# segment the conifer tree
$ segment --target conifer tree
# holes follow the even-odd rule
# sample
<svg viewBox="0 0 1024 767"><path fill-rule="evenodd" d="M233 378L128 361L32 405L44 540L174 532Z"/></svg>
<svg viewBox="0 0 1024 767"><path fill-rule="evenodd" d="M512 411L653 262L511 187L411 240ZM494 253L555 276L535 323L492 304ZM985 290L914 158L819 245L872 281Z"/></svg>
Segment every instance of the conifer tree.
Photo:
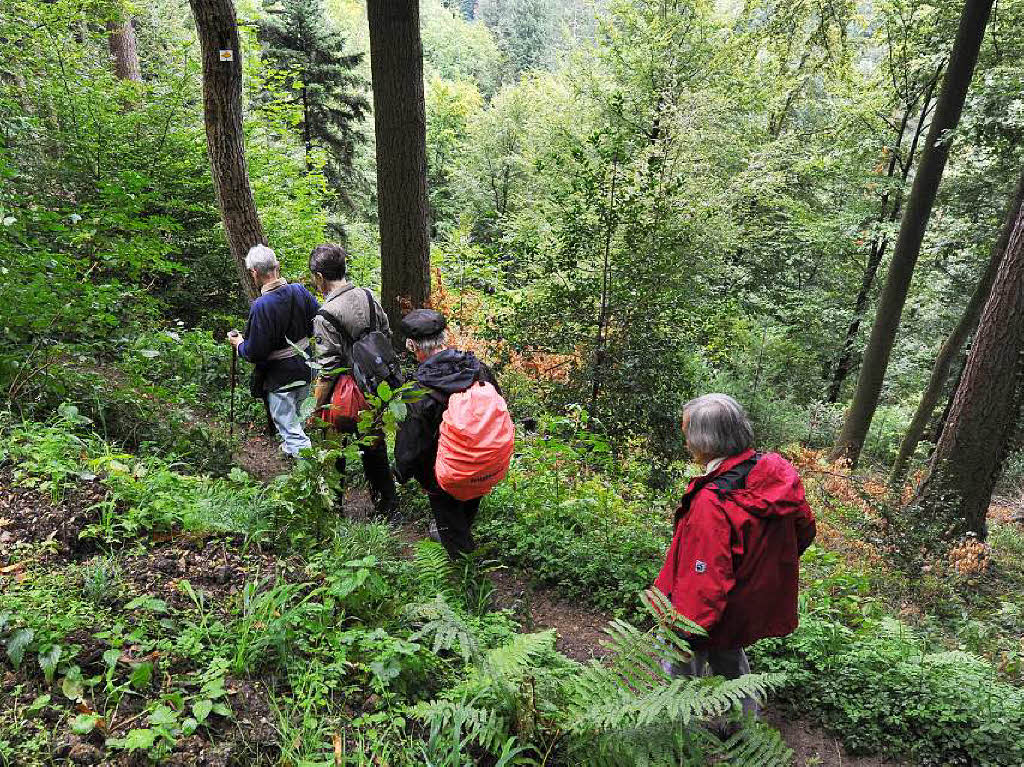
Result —
<svg viewBox="0 0 1024 767"><path fill-rule="evenodd" d="M306 154L307 167L311 166L311 153L316 146L327 153L326 175L329 183L346 202L352 202L347 191L359 181L352 165L357 145L366 138L360 127L371 107L366 94L367 83L357 70L363 58L363 53L345 53L345 37L330 25L325 15L323 0L271 0L263 4L267 15L260 21L259 34L266 58L275 66L286 73L286 84L302 108L301 130Z"/></svg>

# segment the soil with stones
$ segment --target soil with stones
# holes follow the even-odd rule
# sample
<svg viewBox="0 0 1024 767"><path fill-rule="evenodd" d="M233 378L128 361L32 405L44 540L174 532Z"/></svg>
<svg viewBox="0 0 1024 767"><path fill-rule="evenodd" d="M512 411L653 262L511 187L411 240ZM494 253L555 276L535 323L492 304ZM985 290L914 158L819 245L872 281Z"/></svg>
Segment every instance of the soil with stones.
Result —
<svg viewBox="0 0 1024 767"><path fill-rule="evenodd" d="M0 469L0 561L7 565L15 564L26 549L37 549L37 557L49 560L75 560L89 555L98 549L94 540L80 538L82 531L99 520L100 512L97 506L107 496L104 487L96 480L81 481L55 501L51 496L33 488L17 485L12 469Z"/></svg>

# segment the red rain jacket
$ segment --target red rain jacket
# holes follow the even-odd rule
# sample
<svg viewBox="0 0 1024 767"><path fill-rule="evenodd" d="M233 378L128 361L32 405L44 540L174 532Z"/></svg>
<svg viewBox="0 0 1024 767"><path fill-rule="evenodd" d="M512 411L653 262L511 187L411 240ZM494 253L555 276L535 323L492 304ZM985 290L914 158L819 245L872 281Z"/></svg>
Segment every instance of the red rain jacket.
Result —
<svg viewBox="0 0 1024 767"><path fill-rule="evenodd" d="M748 646L760 638L789 635L797 626L797 601L800 554L812 543L816 532L814 515L806 501L802 483L795 468L777 453L757 454L752 449L726 459L715 471L692 480L677 510L675 533L662 569L654 585L670 598L675 610L705 628L709 637L694 642L700 648L732 649Z"/></svg>

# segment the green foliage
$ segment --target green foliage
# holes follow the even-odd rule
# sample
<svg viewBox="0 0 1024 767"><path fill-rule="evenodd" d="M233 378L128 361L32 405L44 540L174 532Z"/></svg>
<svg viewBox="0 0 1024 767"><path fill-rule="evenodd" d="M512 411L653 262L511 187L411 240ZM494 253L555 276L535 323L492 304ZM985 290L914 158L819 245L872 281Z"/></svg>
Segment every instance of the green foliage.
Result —
<svg viewBox="0 0 1024 767"><path fill-rule="evenodd" d="M485 499L482 515L476 526L481 538L491 543L503 559L521 566L539 581L553 585L570 598L579 598L618 615L638 608L637 594L654 582L670 533L668 514L650 510L655 502L640 482L628 487L625 473L606 475L594 468L615 463L608 443L583 431L565 438L557 435L569 424L555 420L543 426L539 437L520 440L510 477Z"/></svg>
<svg viewBox="0 0 1024 767"><path fill-rule="evenodd" d="M358 176L353 165L356 145L366 139L359 127L371 107L364 93L367 86L358 69L364 54L345 54L346 40L326 19L322 0L265 0L264 5L265 14L259 21L259 35L266 59L283 74L282 86L299 110L299 120L294 126L305 147L307 167L314 163L311 155L315 146L327 152L327 160L324 170L328 184L340 199L352 205L351 186L365 183Z"/></svg>
<svg viewBox="0 0 1024 767"><path fill-rule="evenodd" d="M920 764L1012 764L1023 758L1016 732L1021 725L1022 690L998 680L990 665L971 653L935 649L912 628L891 618L865 611L858 593L864 589L841 570L836 570L815 582L803 599L799 629L785 639L766 639L755 645L752 659L761 668L786 673L786 685L779 690L784 703L797 708L841 736L847 747L857 753L880 753L900 758L910 757ZM816 701L812 709L803 705L808 699Z"/></svg>
<svg viewBox="0 0 1024 767"><path fill-rule="evenodd" d="M530 70L547 68L553 64L556 45L558 41L558 5L552 0L515 0L511 2L498 2L494 0L482 0L479 4L480 17L487 26L492 29L502 53L511 66L511 76L515 79L522 73Z"/></svg>
<svg viewBox="0 0 1024 767"><path fill-rule="evenodd" d="M608 628L611 656L605 664L594 661L583 667L560 660L554 653L553 631L517 636L513 641L476 656L465 677L439 699L412 707L411 714L429 723L433 734L451 728L497 757L514 735L547 753L556 748L570 764L628 765L638 763L668 765L687 760L698 763L719 754L731 764L785 764L791 756L776 734L750 727L724 745L697 725L696 721L733 712L744 695L761 695L781 682L780 677L755 675L732 681L668 677L659 662L686 659L690 651L678 630L701 630L674 612L664 595L652 595L645 603L656 626L645 632L619 620Z"/></svg>

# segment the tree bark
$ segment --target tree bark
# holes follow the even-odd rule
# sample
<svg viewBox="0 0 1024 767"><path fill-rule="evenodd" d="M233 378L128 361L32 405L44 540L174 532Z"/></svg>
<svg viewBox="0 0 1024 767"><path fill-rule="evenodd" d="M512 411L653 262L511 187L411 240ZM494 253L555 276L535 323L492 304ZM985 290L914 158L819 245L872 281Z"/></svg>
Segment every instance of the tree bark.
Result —
<svg viewBox="0 0 1024 767"><path fill-rule="evenodd" d="M244 145L242 118L242 59L235 10L232 0L190 0L202 49L204 116L211 170L226 237L241 284L248 298L253 299L259 294L245 265L246 254L253 245L267 243L250 187ZM220 50L231 50L233 61L221 61Z"/></svg>
<svg viewBox="0 0 1024 767"><path fill-rule="evenodd" d="M418 0L367 0L370 40L372 86L375 118L379 228L381 240L382 304L389 317L392 329L396 331L404 313L427 304L430 294L430 252L427 186L426 135L422 53Z"/></svg>
<svg viewBox="0 0 1024 767"><path fill-rule="evenodd" d="M109 48L114 64L114 70L117 77L123 80L128 80L138 82L142 81L141 67L138 55L137 40L132 18L126 16L123 21L111 21L107 23Z"/></svg>
<svg viewBox="0 0 1024 767"><path fill-rule="evenodd" d="M993 0L966 0L949 63L902 220L899 234L877 310L854 395L840 435L832 454L832 460L844 458L854 467L857 463L876 408L916 263L949 152L951 137L947 134L957 127L978 57Z"/></svg>
<svg viewBox="0 0 1024 767"><path fill-rule="evenodd" d="M997 240L992 247L989 260L962 316L939 350L929 380L902 442L890 476L890 484L897 485L905 478L910 461L915 452L938 401L953 362L966 339L977 325L981 313L1008 245L1014 226L1024 202L1024 174L1023 172L1010 199L1003 227Z"/></svg>
<svg viewBox="0 0 1024 767"><path fill-rule="evenodd" d="M986 533L986 514L1008 440L1015 426L1019 407L1019 380L1024 343L1024 324L1021 319L1024 308L1024 210L1010 211L1011 231L1006 250L984 307L962 379L956 393L952 410L937 444L928 475L913 503L914 516L921 521L941 522L946 540L970 530L983 539Z"/></svg>

